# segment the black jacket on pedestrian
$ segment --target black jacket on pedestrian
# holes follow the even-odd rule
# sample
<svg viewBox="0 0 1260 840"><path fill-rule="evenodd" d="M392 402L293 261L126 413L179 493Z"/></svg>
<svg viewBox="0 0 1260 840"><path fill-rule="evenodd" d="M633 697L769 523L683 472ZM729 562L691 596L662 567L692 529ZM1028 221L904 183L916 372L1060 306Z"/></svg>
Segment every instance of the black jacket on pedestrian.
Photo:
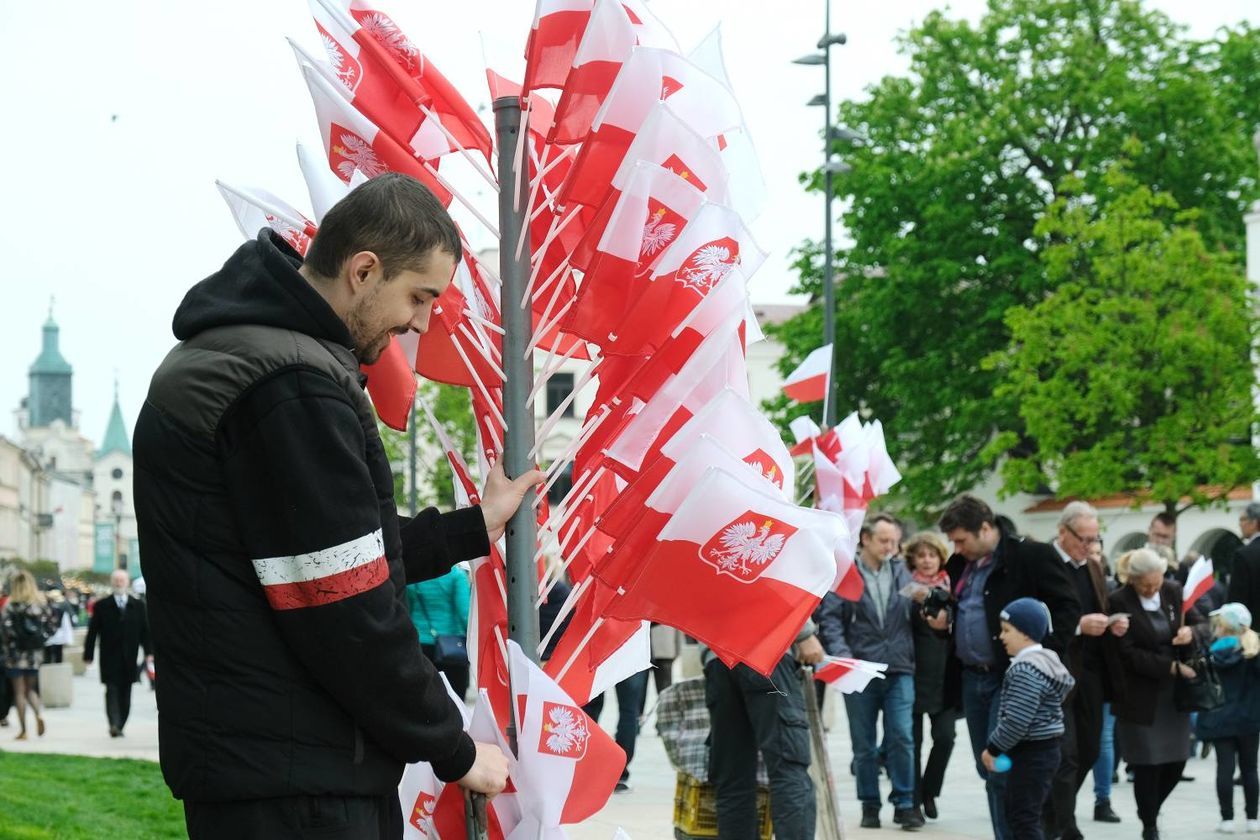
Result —
<svg viewBox="0 0 1260 840"><path fill-rule="evenodd" d="M1250 610L1253 616L1260 616L1260 536L1241 547L1235 552L1228 592L1228 601L1242 603Z"/></svg>
<svg viewBox="0 0 1260 840"><path fill-rule="evenodd" d="M1045 603L1051 613L1052 631L1042 643L1063 657L1066 653L1067 641L1074 634L1081 613L1079 600L1059 554L1052 546L1029 539L1003 535L999 541L992 562L996 564L987 578L984 593L984 605L996 661L996 672L1005 673L1009 659L999 639L1001 610L1019 597L1033 597ZM961 663L956 655L950 658L947 685L959 695L949 699L952 706L961 707ZM967 561L961 554L954 554L947 563L946 570L956 590L963 578Z"/></svg>
<svg viewBox="0 0 1260 840"><path fill-rule="evenodd" d="M457 562L489 553L484 520L476 507L442 515L432 508L407 521L397 515L392 475L346 326L298 271L302 260L278 237L265 230L233 254L220 271L190 289L174 318L177 344L155 373L135 431L135 495L157 669L160 759L165 779L177 798L216 802L300 795L378 796L394 793L406 762L429 761L442 780L457 780L471 768L476 751L434 668L423 656L405 602L405 583L443 575Z"/></svg>
<svg viewBox="0 0 1260 840"><path fill-rule="evenodd" d="M146 655L150 652L149 630L145 602L129 595L125 600L125 609L121 610L112 594L98 599L95 603L84 643L84 661L98 661L101 683L118 685L134 683L140 679L139 652L142 647ZM99 657L95 652L98 637L100 646Z"/></svg>
<svg viewBox="0 0 1260 840"><path fill-rule="evenodd" d="M1125 585L1110 595L1109 604L1111 613L1127 613L1131 616L1129 629L1123 637L1116 637L1109 633L1103 638L1115 655L1108 660L1114 667L1111 674L1113 714L1118 718L1140 725L1150 726L1155 719L1160 684L1175 679L1171 671L1173 662L1184 658L1194 651L1195 645L1176 646L1160 641L1135 589L1130 585ZM1206 625L1205 618L1193 607L1182 616L1183 591L1178 582L1165 580L1160 589L1160 608L1166 614L1174 636L1183 624L1199 628L1200 634Z"/></svg>

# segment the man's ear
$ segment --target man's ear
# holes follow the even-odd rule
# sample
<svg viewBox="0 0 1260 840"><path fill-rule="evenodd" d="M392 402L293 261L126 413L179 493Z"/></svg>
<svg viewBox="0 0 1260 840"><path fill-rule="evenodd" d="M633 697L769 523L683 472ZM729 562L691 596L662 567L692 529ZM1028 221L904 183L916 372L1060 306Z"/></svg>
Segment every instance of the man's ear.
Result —
<svg viewBox="0 0 1260 840"><path fill-rule="evenodd" d="M352 294L357 294L365 290L375 275L381 271L381 262L375 253L370 251L362 251L354 254L347 260L343 278L349 283Z"/></svg>

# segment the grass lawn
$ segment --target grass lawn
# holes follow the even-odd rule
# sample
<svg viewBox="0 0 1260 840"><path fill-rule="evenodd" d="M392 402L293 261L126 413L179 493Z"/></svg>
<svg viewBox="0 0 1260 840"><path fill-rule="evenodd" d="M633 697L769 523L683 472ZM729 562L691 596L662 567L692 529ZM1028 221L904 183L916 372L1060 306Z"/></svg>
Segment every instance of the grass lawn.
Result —
<svg viewBox="0 0 1260 840"><path fill-rule="evenodd" d="M0 751L0 840L68 840L105 838L112 840L186 837L181 804L172 798L155 763L124 759L103 759L74 756L8 753Z"/></svg>

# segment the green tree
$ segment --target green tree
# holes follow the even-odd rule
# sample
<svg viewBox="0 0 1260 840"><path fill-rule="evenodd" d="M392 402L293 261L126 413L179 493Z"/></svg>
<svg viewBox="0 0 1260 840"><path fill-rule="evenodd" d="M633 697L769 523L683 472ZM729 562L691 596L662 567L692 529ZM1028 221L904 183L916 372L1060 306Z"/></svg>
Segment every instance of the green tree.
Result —
<svg viewBox="0 0 1260 840"><path fill-rule="evenodd" d="M1180 210L1172 196L1139 184L1122 164L1114 166L1103 179L1110 199L1099 208L1088 196L1068 194L1053 203L1036 231L1051 242L1040 254L1053 294L1033 307L1011 309L1006 320L1011 332L1010 347L985 359L984 367L1002 377L996 396L1018 406L1019 431L1007 431L993 439L989 454L1010 452L1022 433L1037 444L1026 456L1007 458L1001 469L1007 491L1033 491L1050 484L1059 496L1093 497L1121 492L1158 501L1175 516L1188 506L1220 500L1231 489L1254 480L1259 464L1250 438L1256 414L1252 398L1256 380L1252 358L1256 321L1244 275L1233 255L1209 248L1193 224L1198 213Z"/></svg>
<svg viewBox="0 0 1260 840"><path fill-rule="evenodd" d="M420 398L426 401L458 451L475 471L476 434L469 393L465 388L422 380L418 392ZM436 506L451 508L454 504L453 477L436 435L420 411L416 414L417 452L417 507ZM407 474L410 468L410 433L392 430L378 422L378 427L394 479L394 499L400 511L410 511L410 499L407 490Z"/></svg>
<svg viewBox="0 0 1260 840"><path fill-rule="evenodd" d="M892 453L905 476L899 492L915 511L931 511L956 492L973 487L994 468L991 441L1002 430L1015 458L1036 451L1014 401L994 394L998 373L981 367L980 360L1009 344L1008 309L1035 305L1053 292L1058 280L1047 275L1039 256L1046 243L1035 227L1069 180L1082 201L1105 199L1104 172L1123 155L1124 142L1135 135L1147 141L1130 166L1134 178L1200 211L1196 225L1208 249L1238 249L1243 238L1241 213L1256 188L1247 92L1260 86L1260 71L1247 48L1256 43L1256 30L1238 28L1209 43L1192 42L1164 16L1132 0L991 0L988 12L976 26L935 12L901 39L912 65L908 76L884 78L869 90L869 99L840 106L840 121L869 140L844 152L853 170L834 179L852 244L837 253L837 335L839 414L855 409L883 419ZM815 308L771 331L788 349L781 368L787 372L821 341L821 313ZM798 251L799 290L820 301L822 253L815 242ZM820 188L819 172L802 177L809 188ZM778 418L784 422L792 409L779 402Z"/></svg>

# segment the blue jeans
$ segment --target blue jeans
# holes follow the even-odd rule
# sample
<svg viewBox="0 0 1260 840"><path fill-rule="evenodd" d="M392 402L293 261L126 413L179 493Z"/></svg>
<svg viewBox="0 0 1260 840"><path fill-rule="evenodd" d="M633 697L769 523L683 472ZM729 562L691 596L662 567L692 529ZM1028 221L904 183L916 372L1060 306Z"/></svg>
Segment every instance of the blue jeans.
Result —
<svg viewBox="0 0 1260 840"><path fill-rule="evenodd" d="M1101 802L1110 800L1113 774L1115 773L1115 742L1114 738L1115 720L1109 703L1105 703L1103 707L1102 732L1099 756L1092 770L1094 781L1094 791L1096 804Z"/></svg>
<svg viewBox="0 0 1260 840"><path fill-rule="evenodd" d="M964 669L962 675L963 706L977 771L986 784L986 790L995 840L1014 840L1007 824L1005 794L1007 774L988 774L979 758L986 746L990 735L996 726L1002 676L995 672L983 673Z"/></svg>
<svg viewBox="0 0 1260 840"><path fill-rule="evenodd" d="M885 680L873 680L862 693L844 695L856 770L858 799L865 805L879 806L881 802L879 786L879 756L876 737L877 721L882 710L887 767L892 784L892 801L895 808L910 808L914 806L915 759L912 733L914 694L913 676L908 674L889 674Z"/></svg>

